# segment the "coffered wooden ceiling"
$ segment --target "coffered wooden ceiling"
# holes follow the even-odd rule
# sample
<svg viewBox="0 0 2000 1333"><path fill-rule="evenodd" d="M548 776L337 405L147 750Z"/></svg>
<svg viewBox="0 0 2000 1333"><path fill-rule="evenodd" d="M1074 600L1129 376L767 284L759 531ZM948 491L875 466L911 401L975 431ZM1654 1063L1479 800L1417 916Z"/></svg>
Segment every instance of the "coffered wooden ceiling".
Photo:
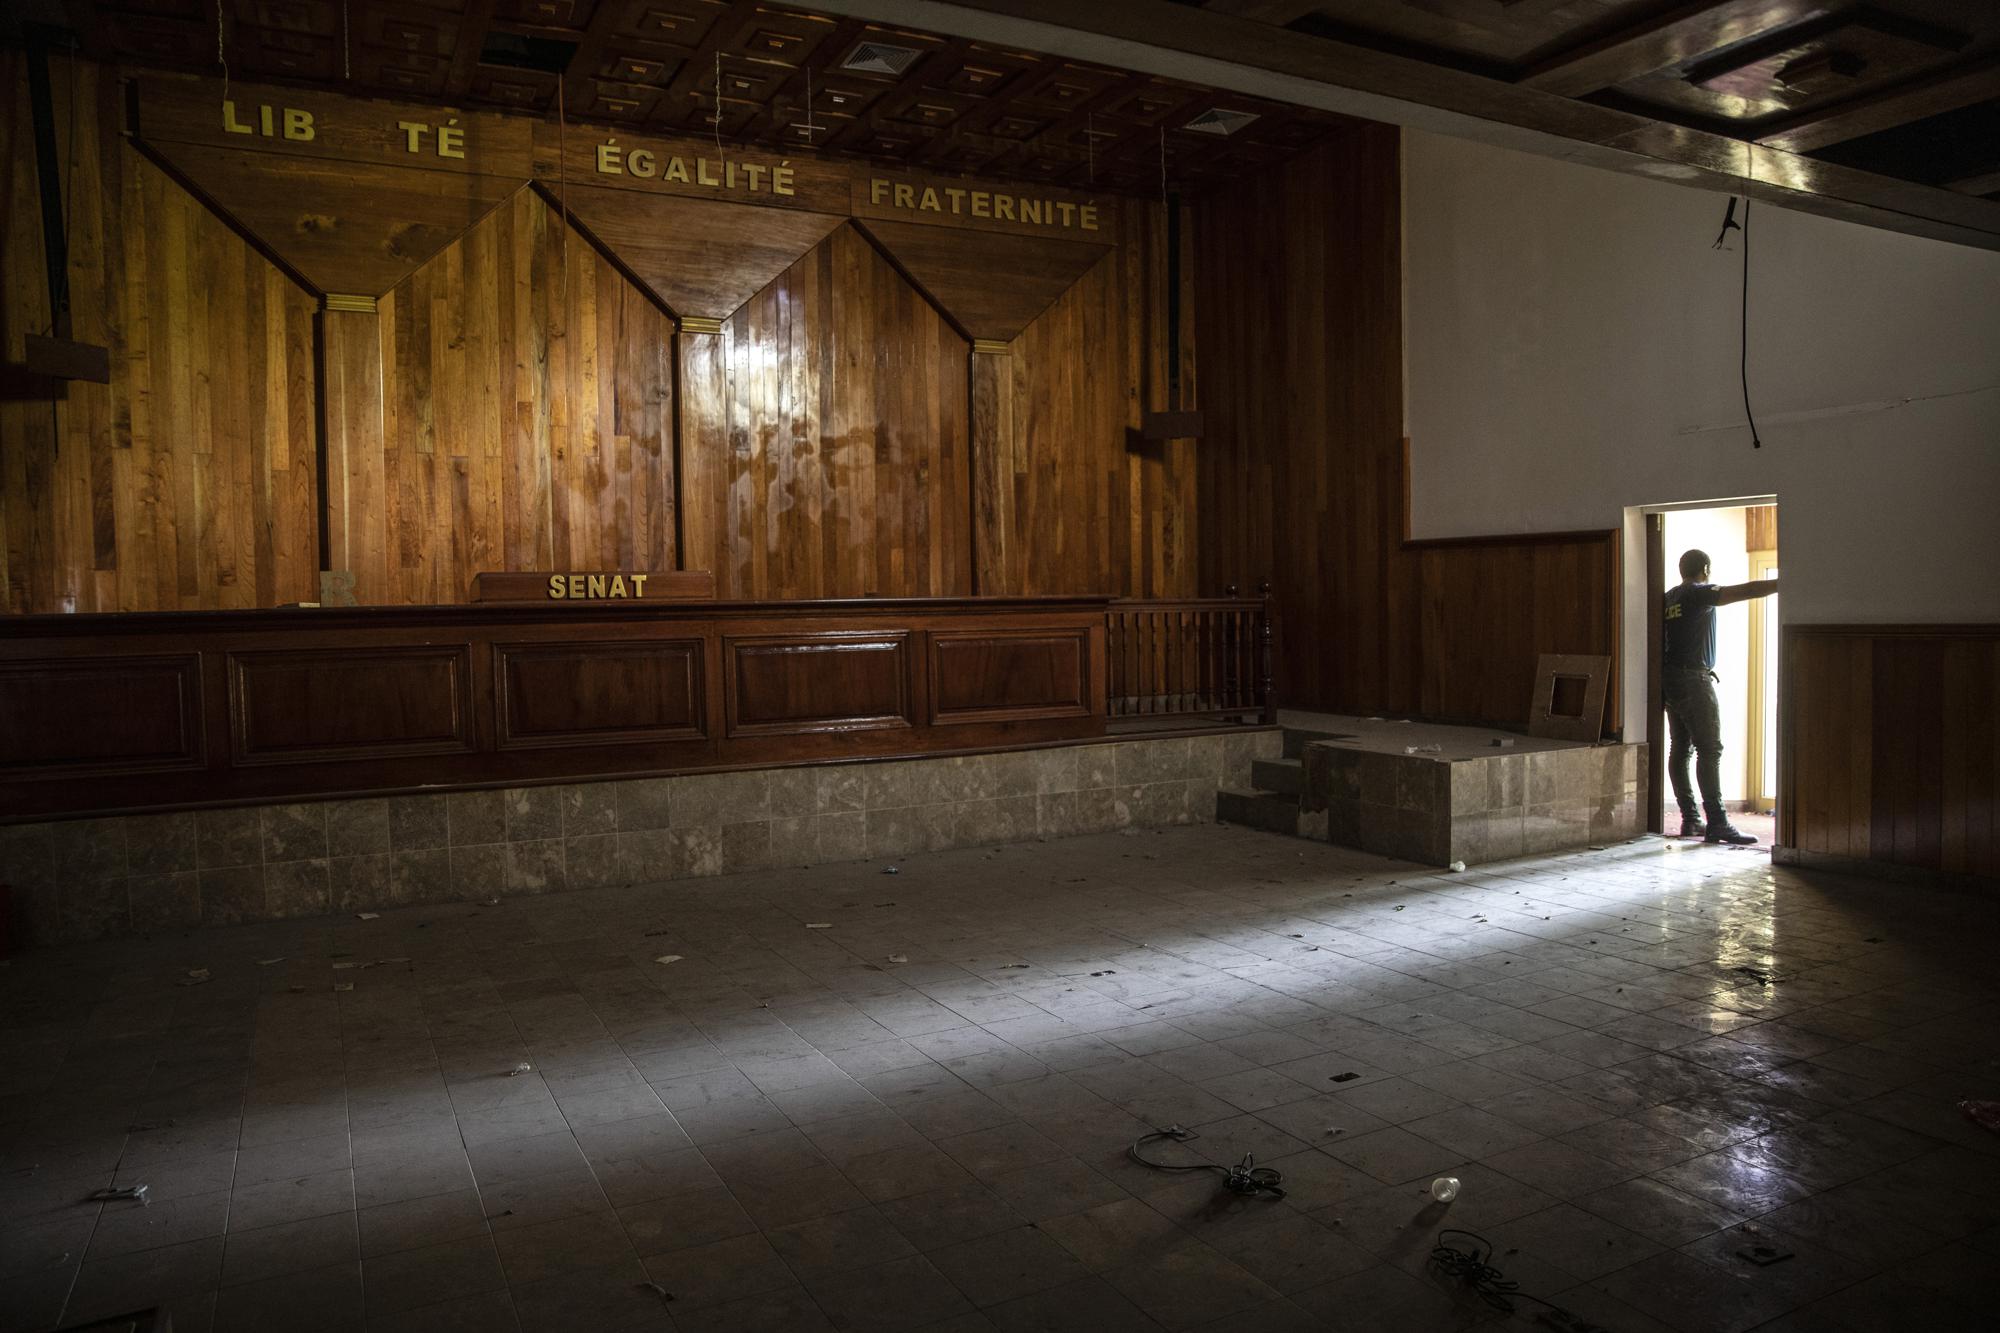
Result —
<svg viewBox="0 0 2000 1333"><path fill-rule="evenodd" d="M1481 75L1490 79L1917 182L1991 196L2000 189L2000 0L1405 0L1174 0L1178 3Z"/></svg>
<svg viewBox="0 0 2000 1333"><path fill-rule="evenodd" d="M1060 58L753 0L221 0L49 0L86 53L131 64L219 74L217 13L224 15L222 50L231 78L466 105L494 106L597 125L720 136L728 143L814 149L931 169L1157 196L1162 187L1162 150L1172 188L1198 188L1291 156L1343 119L1335 115ZM1204 132L1189 124L1216 108L1249 117L1231 134Z"/></svg>

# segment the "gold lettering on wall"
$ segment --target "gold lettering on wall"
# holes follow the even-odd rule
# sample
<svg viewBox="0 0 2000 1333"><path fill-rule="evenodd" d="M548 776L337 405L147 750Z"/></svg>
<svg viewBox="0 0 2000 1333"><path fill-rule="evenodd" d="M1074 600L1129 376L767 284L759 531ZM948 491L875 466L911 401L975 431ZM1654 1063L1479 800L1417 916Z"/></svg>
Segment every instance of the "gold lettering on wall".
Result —
<svg viewBox="0 0 2000 1333"><path fill-rule="evenodd" d="M428 147L434 147L436 156L461 159L465 158L465 130L459 127L456 118L452 118L443 125L437 126L415 121L397 121L397 127L404 134L406 150L413 154L424 153Z"/></svg>
<svg viewBox="0 0 2000 1333"><path fill-rule="evenodd" d="M643 598L647 581L651 576L645 573L617 574L569 574L556 573L548 575L546 597L552 600L609 600Z"/></svg>
<svg viewBox="0 0 2000 1333"><path fill-rule="evenodd" d="M290 107L276 108L268 104L258 105L251 123L244 123L234 101L225 99L221 104L223 130L228 133L259 136L267 138L281 136L292 141L310 141L317 137L313 114L304 110Z"/></svg>
<svg viewBox="0 0 2000 1333"><path fill-rule="evenodd" d="M872 176L868 183L867 200L871 208L948 217L952 216L1015 223L1028 226L1094 232L1102 229L1100 205L1081 204L1068 200L987 189L930 186Z"/></svg>
<svg viewBox="0 0 2000 1333"><path fill-rule="evenodd" d="M597 145L594 156L596 174L609 177L623 176L691 185L737 194L791 196L796 194L796 169L788 163L771 164L719 160L703 156L662 155L648 148L624 148L614 136Z"/></svg>

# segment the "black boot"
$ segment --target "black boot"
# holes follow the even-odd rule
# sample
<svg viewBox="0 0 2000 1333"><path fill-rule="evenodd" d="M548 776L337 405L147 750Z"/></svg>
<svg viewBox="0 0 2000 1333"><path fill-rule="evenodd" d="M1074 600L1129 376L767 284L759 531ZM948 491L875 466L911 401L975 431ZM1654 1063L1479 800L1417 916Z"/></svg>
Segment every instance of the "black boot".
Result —
<svg viewBox="0 0 2000 1333"><path fill-rule="evenodd" d="M1707 830L1707 826L1699 815L1687 812L1682 812L1679 836L1685 838L1703 837Z"/></svg>
<svg viewBox="0 0 2000 1333"><path fill-rule="evenodd" d="M1709 810L1707 814L1706 829L1703 839L1709 843L1743 846L1756 844L1758 840L1755 836L1744 833L1734 827L1723 810Z"/></svg>

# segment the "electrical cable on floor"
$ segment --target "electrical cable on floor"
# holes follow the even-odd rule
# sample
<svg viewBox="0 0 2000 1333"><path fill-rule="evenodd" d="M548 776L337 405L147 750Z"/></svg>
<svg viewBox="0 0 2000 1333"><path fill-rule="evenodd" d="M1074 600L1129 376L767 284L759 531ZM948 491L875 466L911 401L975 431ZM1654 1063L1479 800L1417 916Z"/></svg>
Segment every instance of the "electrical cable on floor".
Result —
<svg viewBox="0 0 2000 1333"><path fill-rule="evenodd" d="M1148 1143L1164 1140L1185 1143L1201 1137L1193 1131L1178 1125L1172 1125L1142 1136L1128 1148L1128 1156L1136 1163L1157 1170L1177 1172L1215 1171L1223 1174L1225 1188L1234 1193L1253 1197L1266 1195L1273 1199L1282 1199L1286 1195L1281 1185L1282 1174L1273 1168L1255 1166L1253 1156L1246 1153L1241 1162L1232 1167L1213 1163L1173 1164L1150 1160L1141 1153L1141 1148Z"/></svg>
<svg viewBox="0 0 2000 1333"><path fill-rule="evenodd" d="M1464 1229L1447 1228L1440 1231L1429 1262L1445 1276L1462 1279L1488 1306L1504 1313L1514 1313L1516 1300L1525 1300L1545 1308L1537 1317L1544 1323L1565 1333L1610 1333L1606 1329L1544 1299L1520 1291L1516 1282L1505 1278L1503 1272L1489 1263L1494 1247L1483 1237ZM1469 1248L1459 1249L1447 1244L1444 1238L1450 1235L1463 1236L1472 1243Z"/></svg>

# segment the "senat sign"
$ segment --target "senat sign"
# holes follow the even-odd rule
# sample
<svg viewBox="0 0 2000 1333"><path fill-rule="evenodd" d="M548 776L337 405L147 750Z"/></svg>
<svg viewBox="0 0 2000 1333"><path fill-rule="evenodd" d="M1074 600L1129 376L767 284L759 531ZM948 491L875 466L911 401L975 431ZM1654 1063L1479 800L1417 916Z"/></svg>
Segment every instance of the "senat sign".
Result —
<svg viewBox="0 0 2000 1333"><path fill-rule="evenodd" d="M649 573L594 573L590 574L568 573L555 573L548 576L546 582L546 596L552 600L597 600L645 598Z"/></svg>

